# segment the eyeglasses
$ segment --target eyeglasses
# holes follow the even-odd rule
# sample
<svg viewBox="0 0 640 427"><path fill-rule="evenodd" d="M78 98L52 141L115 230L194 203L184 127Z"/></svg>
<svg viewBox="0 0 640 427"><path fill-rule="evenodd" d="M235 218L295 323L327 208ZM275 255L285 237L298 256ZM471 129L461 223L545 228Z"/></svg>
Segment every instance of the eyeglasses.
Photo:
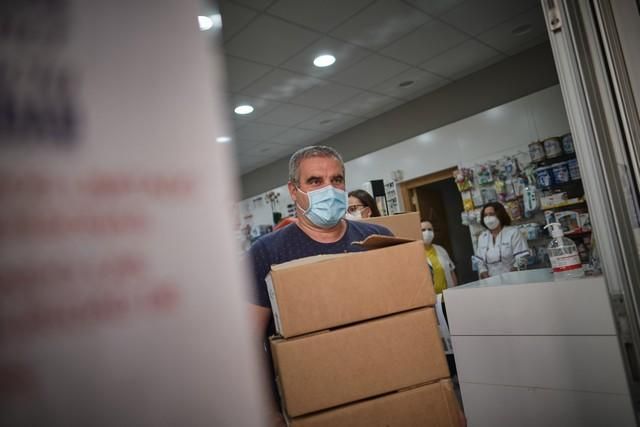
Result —
<svg viewBox="0 0 640 427"><path fill-rule="evenodd" d="M356 204L358 205L352 205L348 206L347 210L349 213L353 213L359 210L359 208L364 208L367 206L360 204Z"/></svg>

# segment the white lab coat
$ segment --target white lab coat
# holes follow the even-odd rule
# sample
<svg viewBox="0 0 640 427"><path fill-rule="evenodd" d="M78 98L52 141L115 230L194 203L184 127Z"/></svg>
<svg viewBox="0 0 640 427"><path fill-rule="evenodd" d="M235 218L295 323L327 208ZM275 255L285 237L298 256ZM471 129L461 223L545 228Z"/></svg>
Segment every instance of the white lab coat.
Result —
<svg viewBox="0 0 640 427"><path fill-rule="evenodd" d="M527 242L516 227L506 226L499 232L494 241L489 230L483 231L479 237L476 252L476 257L479 273L488 272L490 276L494 276L512 271L520 259L529 255L529 250Z"/></svg>
<svg viewBox="0 0 640 427"><path fill-rule="evenodd" d="M435 249L436 253L444 271L446 280L447 288L452 288L454 285L452 273L455 269L455 265L449 256L445 248L441 246L436 244L432 244ZM427 259L427 263L431 266L431 262Z"/></svg>

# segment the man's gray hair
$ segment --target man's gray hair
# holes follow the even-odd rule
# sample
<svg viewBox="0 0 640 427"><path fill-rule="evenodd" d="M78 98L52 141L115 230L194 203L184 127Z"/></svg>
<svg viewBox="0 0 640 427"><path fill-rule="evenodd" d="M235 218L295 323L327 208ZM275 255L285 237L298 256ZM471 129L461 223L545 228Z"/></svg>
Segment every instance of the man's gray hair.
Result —
<svg viewBox="0 0 640 427"><path fill-rule="evenodd" d="M291 157L289 161L289 181L295 184L299 184L299 166L303 159L314 157L332 157L339 161L344 174L344 163L340 154L333 148L326 146L316 145L318 146L307 146L296 151Z"/></svg>

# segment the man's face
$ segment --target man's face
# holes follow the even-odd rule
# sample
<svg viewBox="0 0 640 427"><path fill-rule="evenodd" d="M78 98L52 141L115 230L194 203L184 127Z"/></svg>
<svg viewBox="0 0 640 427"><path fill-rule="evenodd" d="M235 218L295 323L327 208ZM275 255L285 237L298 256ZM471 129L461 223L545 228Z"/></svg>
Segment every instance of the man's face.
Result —
<svg viewBox="0 0 640 427"><path fill-rule="evenodd" d="M299 167L299 179L298 188L306 193L315 190L331 185L337 189L345 190L345 182L343 169L339 161L332 157L310 157L302 160ZM297 203L297 205L306 210L309 204L307 195L297 191L295 183L289 183L289 189L292 200Z"/></svg>

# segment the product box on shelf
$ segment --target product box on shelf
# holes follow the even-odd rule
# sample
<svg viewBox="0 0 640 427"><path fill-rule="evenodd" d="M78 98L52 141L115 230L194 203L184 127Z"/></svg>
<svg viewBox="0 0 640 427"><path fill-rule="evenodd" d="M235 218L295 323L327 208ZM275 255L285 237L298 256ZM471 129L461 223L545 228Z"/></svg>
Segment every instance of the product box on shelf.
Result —
<svg viewBox="0 0 640 427"><path fill-rule="evenodd" d="M440 427L458 427L461 414L460 407L454 392L451 380L445 379L437 382L416 387L318 413L288 420L290 427L380 427L384 426L405 427L423 426Z"/></svg>
<svg viewBox="0 0 640 427"><path fill-rule="evenodd" d="M433 308L423 308L324 332L288 339L271 337L271 347L278 384L286 414L291 418L358 401L364 399L449 377L449 372Z"/></svg>
<svg viewBox="0 0 640 427"><path fill-rule="evenodd" d="M422 242L375 235L360 243L369 250L363 252L309 257L274 266L266 279L277 332L280 336L287 338L422 307L435 305L435 295L428 267L424 259L424 250Z"/></svg>
<svg viewBox="0 0 640 427"><path fill-rule="evenodd" d="M381 225L386 227L393 233L395 237L413 240L422 240L422 236L420 216L417 212L410 212L387 216L373 217L360 220L364 222Z"/></svg>

